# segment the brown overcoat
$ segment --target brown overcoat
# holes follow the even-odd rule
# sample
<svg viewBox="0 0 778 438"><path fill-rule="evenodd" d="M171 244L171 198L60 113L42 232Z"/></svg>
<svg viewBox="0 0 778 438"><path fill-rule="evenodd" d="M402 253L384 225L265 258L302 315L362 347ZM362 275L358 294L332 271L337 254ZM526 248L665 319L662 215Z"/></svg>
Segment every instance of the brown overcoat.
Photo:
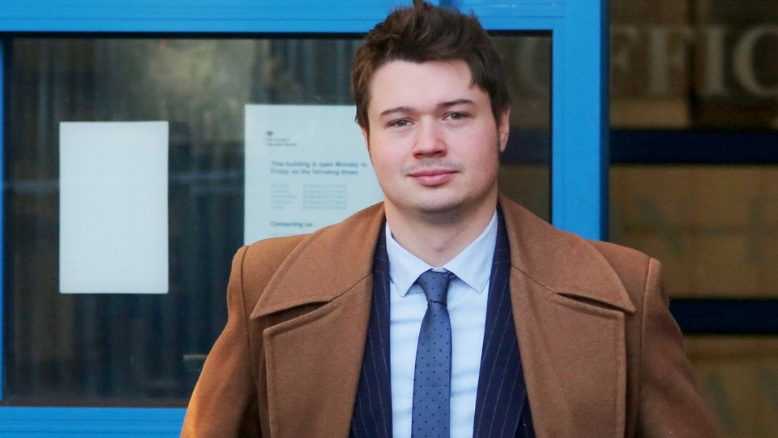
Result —
<svg viewBox="0 0 778 438"><path fill-rule="evenodd" d="M661 263L636 251L603 242L588 241L553 227L507 199L500 198L511 249L510 285L513 310L535 431L539 438L606 438L639 437L713 438L718 436L711 414L694 386L690 366L682 350L682 336L667 308L667 299L661 288ZM240 249L234 259L228 290L228 323L209 355L187 411L182 437L347 438L359 379L371 302L373 250L385 216L380 203L350 217L343 222L308 235L264 240Z"/></svg>

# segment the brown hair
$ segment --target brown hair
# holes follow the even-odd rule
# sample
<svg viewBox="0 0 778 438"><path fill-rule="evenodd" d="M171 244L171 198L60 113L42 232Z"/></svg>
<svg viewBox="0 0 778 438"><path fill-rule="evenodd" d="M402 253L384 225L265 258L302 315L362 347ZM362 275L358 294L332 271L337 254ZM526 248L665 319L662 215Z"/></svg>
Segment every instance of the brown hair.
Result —
<svg viewBox="0 0 778 438"><path fill-rule="evenodd" d="M461 60L467 64L472 76L472 84L479 86L489 95L493 114L496 121L510 105L501 59L487 34L474 15L465 15L457 10L433 6L423 1L415 0L413 7L400 7L387 16L385 20L377 25L366 35L364 44L357 52L352 66L351 83L357 109L356 121L364 129L369 129L367 110L370 99L370 86L374 73L382 66L391 61L400 60L418 63L433 61L444 61Z"/></svg>

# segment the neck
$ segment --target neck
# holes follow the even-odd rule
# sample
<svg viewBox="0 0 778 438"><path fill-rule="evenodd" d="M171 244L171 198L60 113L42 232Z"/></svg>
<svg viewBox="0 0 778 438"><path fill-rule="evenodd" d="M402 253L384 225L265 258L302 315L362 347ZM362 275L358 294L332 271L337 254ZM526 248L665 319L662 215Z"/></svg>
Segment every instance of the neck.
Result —
<svg viewBox="0 0 778 438"><path fill-rule="evenodd" d="M433 267L441 267L454 258L480 235L490 222L494 214L496 207L496 200L489 208L483 208L478 211L459 216L455 214L447 213L443 215L411 215L403 214L386 204L386 217L394 239L405 249Z"/></svg>

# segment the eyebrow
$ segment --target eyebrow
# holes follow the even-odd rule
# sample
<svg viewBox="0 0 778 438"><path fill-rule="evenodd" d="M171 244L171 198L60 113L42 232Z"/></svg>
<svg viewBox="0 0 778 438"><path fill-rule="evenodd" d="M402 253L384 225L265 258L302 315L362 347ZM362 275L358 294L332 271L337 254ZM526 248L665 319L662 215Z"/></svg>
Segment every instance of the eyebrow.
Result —
<svg viewBox="0 0 778 438"><path fill-rule="evenodd" d="M391 108L384 111L379 114L379 117L382 117L398 113L414 113L417 111L411 107L405 106L398 106L400 107ZM454 106L463 105L470 105L474 104L474 101L464 98L463 98L450 101L442 102L437 105L438 108L449 108Z"/></svg>
<svg viewBox="0 0 778 438"><path fill-rule="evenodd" d="M454 106L461 105L467 105L474 104L473 100L463 98L461 99L457 99L452 101L444 102L438 105L438 107L447 108Z"/></svg>

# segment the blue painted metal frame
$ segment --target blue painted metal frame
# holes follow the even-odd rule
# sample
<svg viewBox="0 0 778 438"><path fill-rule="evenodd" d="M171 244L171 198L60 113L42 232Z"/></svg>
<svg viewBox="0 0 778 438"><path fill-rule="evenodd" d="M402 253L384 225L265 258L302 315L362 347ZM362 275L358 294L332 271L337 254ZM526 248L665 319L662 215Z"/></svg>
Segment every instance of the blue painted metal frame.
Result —
<svg viewBox="0 0 778 438"><path fill-rule="evenodd" d="M178 436L185 413L183 409L141 408L55 408L23 407L5 407L0 410L0 437L51 438L69 438L119 436L129 438L166 438Z"/></svg>
<svg viewBox="0 0 778 438"><path fill-rule="evenodd" d="M5 48L6 44L4 39L0 39L0 181L4 181L4 152L5 114L5 58L6 52ZM4 339L4 315L5 311L4 290L3 283L0 283L0 400L4 400L4 387L5 377L4 354L5 350ZM0 249L4 258L4 220L5 216L3 213L0 217ZM4 212L4 190L0 190L0 211ZM0 281L4 281L4 263L0 263Z"/></svg>
<svg viewBox="0 0 778 438"><path fill-rule="evenodd" d="M562 112L553 116L554 133L562 135L553 139L552 198L552 214L554 225L592 239L607 239L608 149L607 145L608 125L608 82L607 78L608 66L607 26L605 2L569 1L562 30L558 38L554 38L554 49L559 48L562 53L554 54L554 94L553 109Z"/></svg>
<svg viewBox="0 0 778 438"><path fill-rule="evenodd" d="M592 239L603 240L607 238L608 162L608 110L607 83L607 22L605 16L605 2L601 0L569 1L558 7L542 7L518 17L513 15L515 8L503 6L472 7L486 28L493 30L532 30L552 32L552 146L552 222L558 227ZM463 1L462 9L475 3L488 3L485 1ZM520 0L513 0L513 3L524 3Z"/></svg>
<svg viewBox="0 0 778 438"><path fill-rule="evenodd" d="M552 217L555 225L590 238L605 238L607 187L607 135L606 60L605 0L439 0L430 2L476 12L487 29L550 31L552 35L553 89L552 112ZM201 0L38 0L32 2L0 0L0 34L33 32L56 33L225 33L362 33L367 31L394 6L410 0L343 0L323 2L319 0L224 0L217 2ZM184 414L184 409L0 407L0 437L48 437L63 438L120 434L127 437L176 437ZM0 354L2 350L2 312L0 312ZM0 107L0 133L4 116ZM3 64L0 60L0 77L4 77ZM0 98L5 96L0 82Z"/></svg>
<svg viewBox="0 0 778 438"><path fill-rule="evenodd" d="M320 32L365 32L384 17L390 7L408 1L392 0L347 0L331 1L309 0L222 0L218 1L202 0L67 0L37 0L33 2L21 2L13 0L3 0L0 4L0 27L2 31L25 32L103 32L244 33L267 32L301 33Z"/></svg>

